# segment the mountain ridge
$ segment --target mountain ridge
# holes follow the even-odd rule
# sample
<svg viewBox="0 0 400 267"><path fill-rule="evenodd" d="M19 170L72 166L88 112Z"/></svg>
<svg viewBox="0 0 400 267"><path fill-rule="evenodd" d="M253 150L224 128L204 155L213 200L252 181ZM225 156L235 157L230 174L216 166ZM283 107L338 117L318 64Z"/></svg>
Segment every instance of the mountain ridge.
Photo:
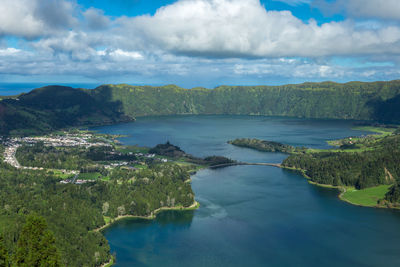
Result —
<svg viewBox="0 0 400 267"><path fill-rule="evenodd" d="M137 86L125 84L106 84L93 89L74 88L62 86L48 86L35 89L30 92L10 97L0 97L0 135L7 135L14 134L21 135L36 134L62 128L86 125L90 126L132 121L135 117L157 115L180 115L184 114L203 115L252 115L275 116L321 119L346 119L368 121L375 121L383 123L400 123L400 79L391 81L334 83L329 81L319 83L311 82L274 86L219 86L214 89L199 88L187 89L175 85L155 86Z"/></svg>
<svg viewBox="0 0 400 267"><path fill-rule="evenodd" d="M213 89L200 88L186 89L175 86L138 86L122 84L118 85L102 85L93 90L99 94L103 91L112 96L113 100L121 102L125 114L133 116L164 115L193 114L216 114L249 115L284 116L307 118L345 119L366 120L385 122L400 122L395 114L390 114L391 110L397 110L396 97L400 95L400 80L385 82L359 82L339 83L329 82L274 86L220 86ZM393 102L390 110L384 106Z"/></svg>

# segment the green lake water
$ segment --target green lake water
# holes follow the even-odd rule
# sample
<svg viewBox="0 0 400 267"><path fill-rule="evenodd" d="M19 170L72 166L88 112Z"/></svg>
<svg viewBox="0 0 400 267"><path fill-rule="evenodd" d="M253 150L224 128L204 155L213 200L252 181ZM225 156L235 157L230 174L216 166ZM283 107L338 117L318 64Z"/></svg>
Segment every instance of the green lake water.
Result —
<svg viewBox="0 0 400 267"><path fill-rule="evenodd" d="M303 177L293 172L265 166L236 166L221 169L200 171L192 177L192 187L201 206L199 210L182 212L172 211L161 212L154 221L128 219L118 222L104 232L117 259L116 266L400 266L400 212L353 206L339 200L336 191L309 185ZM241 137L251 137L276 141L298 146L325 148L327 140L364 134L365 132L351 130L352 122L331 120L313 120L242 116L174 116L141 118L134 123L115 125L96 128L99 132L129 135L120 139L124 144L150 146L168 141L197 156L220 155L247 162L281 162L287 155L276 153L264 153L228 145L226 141Z"/></svg>

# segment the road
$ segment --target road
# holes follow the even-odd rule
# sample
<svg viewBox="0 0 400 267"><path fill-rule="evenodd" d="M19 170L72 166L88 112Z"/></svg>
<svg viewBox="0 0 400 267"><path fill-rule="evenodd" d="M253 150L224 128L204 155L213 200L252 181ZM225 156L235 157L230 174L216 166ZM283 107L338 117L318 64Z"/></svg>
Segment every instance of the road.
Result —
<svg viewBox="0 0 400 267"><path fill-rule="evenodd" d="M238 162L233 162L235 163L231 163L221 164L208 167L211 169L214 169L226 167L233 166L245 165L260 166L269 166L281 168L281 164L273 163L256 163Z"/></svg>

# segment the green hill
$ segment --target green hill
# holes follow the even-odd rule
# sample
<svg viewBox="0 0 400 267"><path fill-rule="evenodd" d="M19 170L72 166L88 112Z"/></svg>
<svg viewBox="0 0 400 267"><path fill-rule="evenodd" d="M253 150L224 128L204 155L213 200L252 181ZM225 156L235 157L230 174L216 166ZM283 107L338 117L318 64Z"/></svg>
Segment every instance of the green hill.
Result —
<svg viewBox="0 0 400 267"><path fill-rule="evenodd" d="M295 85L269 86L221 86L212 90L203 88L185 89L172 85L160 87L120 85L103 85L90 92L95 95L104 95L111 96L112 100L121 102L125 114L134 116L185 114L221 114L282 116L310 118L373 120L384 122L400 122L400 80L386 82L375 82L371 83L353 82L342 84L332 82L314 83L306 83Z"/></svg>
<svg viewBox="0 0 400 267"><path fill-rule="evenodd" d="M93 90L77 89L59 86L50 86L36 89L29 93L8 99L4 97L0 102L0 134L27 134L42 133L50 130L72 126L106 124L125 121L137 116L191 114L218 114L284 116L306 118L349 119L377 121L387 123L400 123L400 79L395 81L366 83L360 82L353 82L342 84L330 82L275 86L221 86L212 90L203 88L184 89L174 85L170 85L161 87L121 85L103 85Z"/></svg>
<svg viewBox="0 0 400 267"><path fill-rule="evenodd" d="M0 134L4 135L13 134L25 135L43 133L52 130L71 126L90 125L99 125L131 120L130 118L122 113L122 107L120 102L109 100L106 95L102 96L106 98L99 99L92 96L86 90L60 86L49 86L34 90L26 94L22 94L17 98L3 99L0 103Z"/></svg>

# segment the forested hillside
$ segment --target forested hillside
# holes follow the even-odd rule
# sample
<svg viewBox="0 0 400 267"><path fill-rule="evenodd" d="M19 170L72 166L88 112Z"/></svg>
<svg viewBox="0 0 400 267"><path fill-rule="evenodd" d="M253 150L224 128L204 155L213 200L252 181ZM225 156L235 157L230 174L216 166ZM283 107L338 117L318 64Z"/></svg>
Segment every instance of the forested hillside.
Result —
<svg viewBox="0 0 400 267"><path fill-rule="evenodd" d="M159 87L121 85L103 85L89 92L98 98L105 98L102 96L111 96L112 100L121 102L125 114L132 116L162 115L179 114L234 114L284 116L314 118L373 120L384 122L400 122L400 80L386 82L375 82L371 83L353 82L342 84L332 82L314 83L307 83L295 85L271 86L222 86L212 90L201 88L185 89L172 85Z"/></svg>
<svg viewBox="0 0 400 267"><path fill-rule="evenodd" d="M98 266L109 260L109 247L107 241L101 233L93 230L105 224L105 218L111 219L123 215L138 215L147 216L160 207L187 207L193 204L194 198L190 183L185 182L189 179L188 173L175 164L160 164L138 172L127 170L116 170L111 173L109 182L99 181L78 186L73 184L60 185L58 177L49 172L16 169L0 161L0 204L2 208L0 212L0 264L4 255L15 263L13 266L57 266L59 265L37 264L16 265L19 258L28 260L28 256L20 255L18 243L24 241L24 227L32 214L36 214L46 221L49 229L54 235L55 241L53 241L60 257L60 266ZM43 249L49 249L48 245L43 245Z"/></svg>
<svg viewBox="0 0 400 267"><path fill-rule="evenodd" d="M356 139L351 139L352 146L347 147L342 145L340 150L318 150L305 153L296 153L291 155L283 161L283 166L305 170L305 174L313 181L321 184L340 185L349 185L354 186L359 189L370 187L382 184L393 184L396 180L400 179L400 169L398 163L400 160L400 135L394 134L389 136L372 138L367 137Z"/></svg>
<svg viewBox="0 0 400 267"><path fill-rule="evenodd" d="M293 154L283 161L282 166L285 167L303 171L306 176L313 182L320 184L338 186L353 186L357 189L363 189L373 187L380 185L392 185L386 196L387 201L398 206L400 203L400 169L399 165L400 157L400 135L396 133L383 137L378 137L374 138L366 137L358 139L350 139L353 146L340 146L340 150L311 150L306 152Z"/></svg>
<svg viewBox="0 0 400 267"><path fill-rule="evenodd" d="M72 126L107 124L132 120L135 116L190 114L223 114L246 115L287 116L293 117L341 119L372 120L387 123L400 123L400 80L395 81L367 83L357 82L342 84L330 82L275 86L221 86L212 90L203 88L185 89L172 85L160 87L120 85L104 85L92 90L76 89L58 86L50 86L33 90L32 92L8 99L0 100L0 135L19 134L24 135L42 133L61 128Z"/></svg>
<svg viewBox="0 0 400 267"><path fill-rule="evenodd" d="M132 120L121 112L122 108L120 103L111 101L105 94L102 99L97 99L89 95L86 90L59 86L49 86L33 90L29 93L8 99L4 99L0 101L0 135L17 134L23 135L38 134L54 130L71 126L90 125L96 125L112 123Z"/></svg>
<svg viewBox="0 0 400 267"><path fill-rule="evenodd" d="M323 186L339 188L342 190L341 198L354 204L360 205L375 206L400 207L400 168L398 163L400 162L400 140L399 129L391 128L378 128L368 127L371 129L375 129L381 133L379 134L356 137L348 137L343 139L330 141L328 143L336 147L329 149L315 149L300 147L294 147L274 142L263 140L243 138L227 142L233 145L254 149L267 152L283 152L291 155L282 162L281 167L301 172L311 183ZM352 194L359 191L366 198L349 201L348 197L352 198Z"/></svg>
<svg viewBox="0 0 400 267"><path fill-rule="evenodd" d="M243 138L239 138L241 139L237 139L229 141L228 142L228 143L236 146L250 148L266 152L274 152L291 153L297 150L300 151L302 150L300 148L296 148L292 146L276 142L263 140L255 139Z"/></svg>

